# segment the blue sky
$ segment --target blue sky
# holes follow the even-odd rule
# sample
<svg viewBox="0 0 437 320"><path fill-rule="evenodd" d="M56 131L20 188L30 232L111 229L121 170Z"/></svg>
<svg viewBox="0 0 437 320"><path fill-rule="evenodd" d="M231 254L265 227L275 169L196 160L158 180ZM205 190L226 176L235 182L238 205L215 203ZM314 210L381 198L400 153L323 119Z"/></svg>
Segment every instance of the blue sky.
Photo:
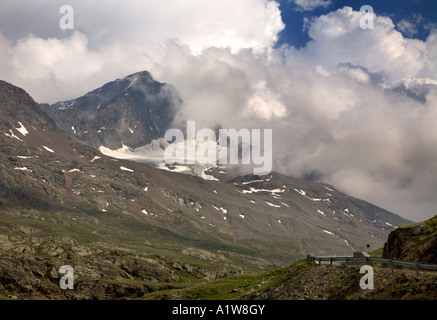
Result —
<svg viewBox="0 0 437 320"><path fill-rule="evenodd" d="M405 20L415 25L417 29L417 34L412 35L398 28L397 30L401 32L407 37L412 37L424 40L429 35L431 24L437 25L437 1L431 0L351 0L347 1L341 0L331 0L329 5L316 7L316 9L305 11L292 0L280 0L281 15L286 27L281 33L277 46L284 44L284 43L298 47L304 46L310 39L307 32L303 31L304 18L310 19L327 13L348 5L358 12L363 5L371 5L376 15L380 15L389 16L396 25L401 21Z"/></svg>

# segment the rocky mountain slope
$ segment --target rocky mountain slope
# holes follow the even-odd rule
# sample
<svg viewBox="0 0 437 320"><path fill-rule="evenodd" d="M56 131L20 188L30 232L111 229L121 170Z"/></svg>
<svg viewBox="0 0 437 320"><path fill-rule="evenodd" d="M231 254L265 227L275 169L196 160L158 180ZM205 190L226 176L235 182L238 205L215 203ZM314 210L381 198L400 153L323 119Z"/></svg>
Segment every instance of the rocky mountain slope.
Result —
<svg viewBox="0 0 437 320"><path fill-rule="evenodd" d="M244 275L237 275L213 281L207 281L182 288L174 288L146 294L142 299L149 300L165 299L172 300L316 300L437 300L437 273L428 271L422 272L417 276L414 270L396 270L392 273L389 268L374 266L374 290L362 290L359 284L361 277L360 266L332 265L323 265L313 264L308 261L302 260L288 267L267 272Z"/></svg>
<svg viewBox="0 0 437 320"><path fill-rule="evenodd" d="M389 231L410 222L366 202L349 197L330 186L284 176L276 173L266 176L245 176L230 180L212 181L193 176L164 171L139 163L111 158L88 146L79 143L60 129L24 90L0 81L0 268L1 290L6 296L44 298L66 297L77 298L106 298L138 297L146 293L192 282L223 277L233 274L270 269L287 265L309 254L348 254L370 243L373 248L382 246ZM58 289L59 274L55 271L64 264L73 265L78 275L77 290L69 293Z"/></svg>
<svg viewBox="0 0 437 320"><path fill-rule="evenodd" d="M181 288L175 288L149 293L141 298L148 300L164 299L175 300L208 299L245 300L392 300L437 300L437 272L423 269L418 273L412 268L397 267L392 270L386 264L372 263L374 278L374 289L360 289L360 280L363 275L360 271L361 265L335 265L313 263L308 259L299 261L288 267L266 272L232 276L212 281L206 281ZM437 215L429 220L401 227L391 231L383 248L370 252L370 256L397 259L433 264L436 252Z"/></svg>
<svg viewBox="0 0 437 320"><path fill-rule="evenodd" d="M437 216L435 216L428 220L421 222L400 227L390 233L387 241L384 247L383 254L384 258L403 260L428 264L437 264Z"/></svg>
<svg viewBox="0 0 437 320"><path fill-rule="evenodd" d="M182 102L177 92L172 86L155 81L148 72L142 71L128 76L122 79L118 79L90 92L79 98L50 105L45 104L41 106L69 136L76 138L90 146L96 147L103 146L113 149L117 149L123 146L138 147L148 144L153 140L162 137L172 121L175 113Z"/></svg>

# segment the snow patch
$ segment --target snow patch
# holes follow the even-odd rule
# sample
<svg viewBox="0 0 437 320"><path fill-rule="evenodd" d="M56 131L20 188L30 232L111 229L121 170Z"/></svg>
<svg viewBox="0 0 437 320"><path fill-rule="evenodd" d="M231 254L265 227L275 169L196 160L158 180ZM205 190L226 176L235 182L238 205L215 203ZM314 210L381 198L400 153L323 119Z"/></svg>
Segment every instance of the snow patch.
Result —
<svg viewBox="0 0 437 320"><path fill-rule="evenodd" d="M385 222L385 224L391 227L396 228L398 227L396 226L395 226L387 222Z"/></svg>
<svg viewBox="0 0 437 320"><path fill-rule="evenodd" d="M32 171L30 170L26 167L16 167L13 169L23 171Z"/></svg>
<svg viewBox="0 0 437 320"><path fill-rule="evenodd" d="M203 178L205 180L216 181L220 181L220 180L211 175L208 175L204 172L210 168L205 168L201 173L201 178Z"/></svg>
<svg viewBox="0 0 437 320"><path fill-rule="evenodd" d="M269 202L265 201L268 205L273 207L280 208L280 206L278 205L273 204Z"/></svg>
<svg viewBox="0 0 437 320"><path fill-rule="evenodd" d="M350 217L354 217L352 214L344 212L342 212L342 214L350 218Z"/></svg>
<svg viewBox="0 0 437 320"><path fill-rule="evenodd" d="M324 232L331 235L333 235L335 234L331 232L326 230L321 230Z"/></svg>
<svg viewBox="0 0 437 320"><path fill-rule="evenodd" d="M320 201L326 201L330 202L330 199L313 198L307 196L305 191L304 191L301 189L293 189L297 192L303 196L304 196L308 199L310 200L319 202Z"/></svg>
<svg viewBox="0 0 437 320"><path fill-rule="evenodd" d="M22 123L20 122L17 123L20 124L20 128L16 128L16 130L17 130L24 136L25 136L29 133Z"/></svg>
<svg viewBox="0 0 437 320"><path fill-rule="evenodd" d="M135 172L133 170L122 166L120 166L120 169L124 171L133 172Z"/></svg>
<svg viewBox="0 0 437 320"><path fill-rule="evenodd" d="M300 189L298 190L299 189L294 189L295 191L304 196L306 195L306 192Z"/></svg>
<svg viewBox="0 0 437 320"><path fill-rule="evenodd" d="M14 134L12 130L8 130L10 131L10 134L5 133L5 135L9 137L14 138L22 142L24 142L24 141Z"/></svg>
<svg viewBox="0 0 437 320"><path fill-rule="evenodd" d="M318 212L324 216L326 216L323 211L319 210L316 211Z"/></svg>
<svg viewBox="0 0 437 320"><path fill-rule="evenodd" d="M51 149L45 146L42 147L49 152L53 153L55 152Z"/></svg>
<svg viewBox="0 0 437 320"><path fill-rule="evenodd" d="M243 194L250 193L248 194L262 192L267 192L272 193L272 194L285 192L285 189L281 189L279 188L270 190L268 189L258 189L251 187L250 186L250 190L243 190L242 192ZM278 195L273 195L276 196Z"/></svg>
<svg viewBox="0 0 437 320"><path fill-rule="evenodd" d="M264 180L254 180L252 181L242 182L242 185L244 185L260 182L264 182Z"/></svg>
<svg viewBox="0 0 437 320"><path fill-rule="evenodd" d="M222 214L226 214L228 212L227 209L225 209L221 207L219 209L224 213Z"/></svg>
<svg viewBox="0 0 437 320"><path fill-rule="evenodd" d="M136 75L134 76L133 77L133 78L131 82L127 88L124 90L127 91L133 84L134 86L134 83L140 78L138 77L140 76Z"/></svg>
<svg viewBox="0 0 437 320"><path fill-rule="evenodd" d="M174 169L170 169L165 163L159 163L158 168L162 170L166 170L172 172L185 172L190 170L191 169L187 166L179 165L173 165Z"/></svg>

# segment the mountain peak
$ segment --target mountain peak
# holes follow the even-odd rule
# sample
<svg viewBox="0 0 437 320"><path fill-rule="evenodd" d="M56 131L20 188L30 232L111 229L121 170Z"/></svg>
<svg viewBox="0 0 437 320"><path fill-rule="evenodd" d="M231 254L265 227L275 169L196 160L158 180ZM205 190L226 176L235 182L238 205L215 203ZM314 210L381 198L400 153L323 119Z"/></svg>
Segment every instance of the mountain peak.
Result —
<svg viewBox="0 0 437 320"><path fill-rule="evenodd" d="M24 104L24 102L29 102L35 105L34 101L26 91L14 85L2 80L0 80L0 102L6 102L8 103L4 105L4 107L11 106L15 104L20 104L18 103Z"/></svg>
<svg viewBox="0 0 437 320"><path fill-rule="evenodd" d="M71 136L75 137L89 145L97 148L103 146L112 149L118 149L124 145L134 148L146 145L155 139L161 138L172 122L176 111L182 102L181 98L174 88L170 85L156 81L148 71L141 71L110 82L76 99L57 103L51 106L41 106L55 120L57 124Z"/></svg>
<svg viewBox="0 0 437 320"><path fill-rule="evenodd" d="M120 81L129 80L131 81L140 79L145 80L151 81L155 81L153 77L150 73L150 72L143 70L145 71L140 71L129 75L121 79L120 78L115 81Z"/></svg>
<svg viewBox="0 0 437 320"><path fill-rule="evenodd" d="M144 86L165 85L161 83L156 81L151 74L147 71L141 71L129 75L123 78L119 78L114 81L107 83L108 87L114 87L121 92L122 91L131 91L140 89ZM91 94L92 92L88 93Z"/></svg>
<svg viewBox="0 0 437 320"><path fill-rule="evenodd" d="M7 82L0 80L0 102L1 108L0 129L7 132L11 129L12 126L17 126L19 121L25 122L30 125L43 125L54 129L54 124L47 114L45 112L41 111L38 105L34 100L25 90Z"/></svg>
<svg viewBox="0 0 437 320"><path fill-rule="evenodd" d="M101 87L87 93L82 97L62 102L57 102L52 106L59 110L64 110L76 108L85 109L90 108L94 109L96 103L99 110L103 109L114 100L122 98L127 93L144 90L143 91L145 95L149 94L152 95L161 89L165 84L155 81L152 76L148 71L141 71L127 76L121 79L120 78L107 83ZM146 99L148 97L140 97Z"/></svg>

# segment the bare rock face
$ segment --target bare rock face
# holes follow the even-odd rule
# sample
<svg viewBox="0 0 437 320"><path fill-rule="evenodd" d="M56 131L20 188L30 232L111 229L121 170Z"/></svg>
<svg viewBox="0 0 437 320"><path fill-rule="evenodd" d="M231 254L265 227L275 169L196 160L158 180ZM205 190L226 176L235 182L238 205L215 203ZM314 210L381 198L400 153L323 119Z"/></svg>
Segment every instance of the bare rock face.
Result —
<svg viewBox="0 0 437 320"><path fill-rule="evenodd" d="M426 221L401 227L398 228L390 233L387 241L384 247L383 256L387 258L403 260L422 263L437 264L437 215Z"/></svg>
<svg viewBox="0 0 437 320"><path fill-rule="evenodd" d="M104 146L113 149L118 149L124 145L135 148L149 144L153 140L163 137L165 132L171 124L175 113L180 106L182 101L176 90L170 85L158 82L153 79L149 72L142 71L108 83L101 87L79 98L50 105L46 104L39 106L50 115L60 128L66 131L69 135L93 147Z"/></svg>

